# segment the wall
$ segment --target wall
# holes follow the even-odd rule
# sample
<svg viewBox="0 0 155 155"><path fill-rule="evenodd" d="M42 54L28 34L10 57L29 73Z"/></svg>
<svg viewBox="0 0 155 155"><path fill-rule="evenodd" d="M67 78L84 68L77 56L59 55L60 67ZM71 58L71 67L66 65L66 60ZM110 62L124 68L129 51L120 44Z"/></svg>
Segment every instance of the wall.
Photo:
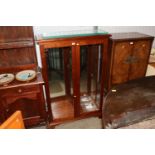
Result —
<svg viewBox="0 0 155 155"><path fill-rule="evenodd" d="M80 30L86 30L84 29L88 30L89 28L89 30L93 29L93 26L35 26L34 29L34 33L35 35L42 34L47 34L53 32L65 31Z"/></svg>
<svg viewBox="0 0 155 155"><path fill-rule="evenodd" d="M138 32L146 34L153 36L155 36L155 26L100 26L97 28L102 29L110 33L125 32ZM86 30L84 29L88 30L88 29L90 30L94 28L93 26L35 26L34 29L34 34L36 35L43 34L47 34L53 32L64 31L81 30ZM39 47L37 46L36 45L37 53L37 54L39 66L41 66ZM155 49L155 42L154 40L153 46Z"/></svg>

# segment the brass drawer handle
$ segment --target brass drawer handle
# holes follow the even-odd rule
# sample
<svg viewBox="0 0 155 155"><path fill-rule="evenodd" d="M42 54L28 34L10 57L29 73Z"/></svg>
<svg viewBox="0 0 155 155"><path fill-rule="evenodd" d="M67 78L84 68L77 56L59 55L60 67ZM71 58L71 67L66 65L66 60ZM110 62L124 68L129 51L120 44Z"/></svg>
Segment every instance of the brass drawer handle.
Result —
<svg viewBox="0 0 155 155"><path fill-rule="evenodd" d="M135 43L131 42L130 41L130 45L133 45Z"/></svg>
<svg viewBox="0 0 155 155"><path fill-rule="evenodd" d="M142 47L145 47L147 45L143 44Z"/></svg>

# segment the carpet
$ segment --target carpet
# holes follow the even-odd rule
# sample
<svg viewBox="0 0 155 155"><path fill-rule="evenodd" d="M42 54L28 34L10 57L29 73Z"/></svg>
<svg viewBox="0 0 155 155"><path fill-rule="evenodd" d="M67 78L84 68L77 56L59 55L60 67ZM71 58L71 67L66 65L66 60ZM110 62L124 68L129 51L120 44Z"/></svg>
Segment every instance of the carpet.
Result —
<svg viewBox="0 0 155 155"><path fill-rule="evenodd" d="M102 128L101 119L100 119L96 117L91 117L93 118L89 118L75 121L59 125L54 128L56 129L100 129Z"/></svg>
<svg viewBox="0 0 155 155"><path fill-rule="evenodd" d="M55 129L102 129L102 120L97 117L91 117L93 118L89 118L81 120L75 121L68 123L62 124L55 127ZM121 129L155 129L155 116L147 120L142 121L138 123L120 128Z"/></svg>
<svg viewBox="0 0 155 155"><path fill-rule="evenodd" d="M75 121L67 123L62 124L55 127L55 129L102 129L102 124L101 119L100 119L97 117L91 117L93 118L89 118ZM135 123L135 124L119 128L122 129L155 129L155 116L147 120L141 121L143 122ZM41 127L30 128L33 129L46 129L46 127L45 126L41 126Z"/></svg>

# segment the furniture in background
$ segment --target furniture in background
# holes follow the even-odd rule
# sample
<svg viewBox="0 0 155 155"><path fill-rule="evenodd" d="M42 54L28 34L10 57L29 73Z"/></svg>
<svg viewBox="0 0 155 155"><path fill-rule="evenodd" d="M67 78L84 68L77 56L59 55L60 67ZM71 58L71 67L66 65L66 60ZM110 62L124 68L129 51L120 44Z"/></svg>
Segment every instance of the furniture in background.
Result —
<svg viewBox="0 0 155 155"><path fill-rule="evenodd" d="M17 111L15 112L4 122L2 123L4 124L0 125L0 129L24 129L25 128L23 119L21 111Z"/></svg>
<svg viewBox="0 0 155 155"><path fill-rule="evenodd" d="M104 100L102 112L103 115L102 120L103 124L103 128L117 128L125 126L142 121L142 120L150 118L155 115L155 86L154 84L155 80L155 76L147 76L149 77L145 77L138 79L129 81L125 83L117 85L110 90Z"/></svg>
<svg viewBox="0 0 155 155"><path fill-rule="evenodd" d="M109 56L110 54L111 60L111 61L109 65L109 71L107 79L108 90L113 86L122 83L135 79L140 78L145 76L149 59L152 44L154 37L147 35L134 32L130 32L132 33L113 33L111 38L110 39Z"/></svg>
<svg viewBox="0 0 155 155"><path fill-rule="evenodd" d="M65 33L67 34L52 34L49 36L42 36L41 38L37 38L37 41L40 47L40 51L42 63L43 75L45 81L46 95L47 99L50 118L49 121L50 121L49 126L51 127L69 120L73 120L87 117L92 116L101 116L101 110L103 99L103 92L105 85L105 74L107 69L108 53L108 43L110 35L108 33L101 31L103 32L77 32L77 31L72 34ZM58 64L62 64L63 71L62 78L58 79L58 75L55 79L51 79L55 76L56 72L49 67L52 62L54 62L54 55L54 51L59 48L61 57L56 61L63 60ZM57 86L63 83L64 91L63 89L62 93L55 97L51 96L54 94L54 82L52 85L52 81L53 81L57 82Z"/></svg>
<svg viewBox="0 0 155 155"><path fill-rule="evenodd" d="M15 80L8 84L0 85L0 99L1 97L0 106L0 124L4 121L13 113L18 110L22 111L25 127L29 127L34 125L38 125L41 123L45 123L46 119L45 100L44 101L43 87L44 81L43 81L41 72L38 71L38 67L34 39L33 28L29 26L14 26L10 27L4 26L6 27L0 27L0 73L3 74L10 73L15 74L23 70L28 70L26 69L35 70L37 74L36 78L32 80L27 82L23 82Z"/></svg>

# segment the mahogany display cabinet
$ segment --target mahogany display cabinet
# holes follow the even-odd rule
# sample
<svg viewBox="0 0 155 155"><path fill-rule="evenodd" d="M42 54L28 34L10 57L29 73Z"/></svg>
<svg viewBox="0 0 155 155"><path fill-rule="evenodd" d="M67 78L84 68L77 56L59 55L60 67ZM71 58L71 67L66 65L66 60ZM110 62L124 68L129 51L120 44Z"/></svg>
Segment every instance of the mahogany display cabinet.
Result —
<svg viewBox="0 0 155 155"><path fill-rule="evenodd" d="M43 77L45 81L46 95L48 104L49 112L49 127L51 127L67 121L84 118L91 116L101 116L101 109L103 100L105 83L107 70L108 52L108 41L110 36L107 32L101 31L74 31L70 32L62 33L54 34L54 33L47 36L41 36L37 37L37 43L39 44L42 63Z"/></svg>
<svg viewBox="0 0 155 155"><path fill-rule="evenodd" d="M29 69L34 70L37 72L36 78L30 81L26 82L21 82L14 79L10 84L0 85L0 123L4 122L5 120L17 110L21 110L24 119L24 123L26 127L30 127L35 125L39 125L46 122L46 118L45 101L43 93L43 87L42 87L44 83L41 72L39 72L38 67L35 48L34 36L33 32L33 28L29 26L7 26L9 27L3 26L5 27L0 27L0 73L3 74L11 73L15 75L20 71Z"/></svg>

